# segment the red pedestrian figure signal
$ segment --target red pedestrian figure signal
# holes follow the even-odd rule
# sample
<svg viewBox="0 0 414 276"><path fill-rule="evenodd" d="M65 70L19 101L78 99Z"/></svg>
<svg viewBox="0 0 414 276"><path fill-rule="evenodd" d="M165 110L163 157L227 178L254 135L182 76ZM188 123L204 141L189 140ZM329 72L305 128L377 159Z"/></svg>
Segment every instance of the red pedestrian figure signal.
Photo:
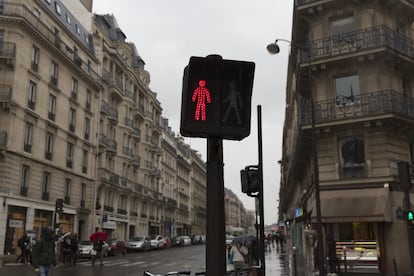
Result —
<svg viewBox="0 0 414 276"><path fill-rule="evenodd" d="M194 91L192 96L192 100L193 102L197 102L194 116L195 120L199 121L200 119L200 112L201 114L201 119L202 121L206 121L206 103L211 103L211 96L209 90L205 87L206 85L206 81L204 80L200 80L199 83L199 87L197 87Z"/></svg>

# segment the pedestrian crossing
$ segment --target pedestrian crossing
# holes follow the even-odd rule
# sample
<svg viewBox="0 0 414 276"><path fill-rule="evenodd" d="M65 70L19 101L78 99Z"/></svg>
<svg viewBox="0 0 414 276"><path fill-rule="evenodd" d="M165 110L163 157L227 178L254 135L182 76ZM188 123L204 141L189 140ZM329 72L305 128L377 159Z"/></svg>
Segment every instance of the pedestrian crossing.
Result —
<svg viewBox="0 0 414 276"><path fill-rule="evenodd" d="M132 259L125 260L121 260L117 259L119 260L107 260L103 261L103 265L106 267L120 267L147 266L156 266L162 264L159 262L154 262L138 260L139 261ZM80 266L91 266L91 262L89 261L87 262L78 262L77 264ZM99 260L96 260L95 265L99 267L100 263ZM170 265L168 264L164 264L163 262L163 266L166 265Z"/></svg>

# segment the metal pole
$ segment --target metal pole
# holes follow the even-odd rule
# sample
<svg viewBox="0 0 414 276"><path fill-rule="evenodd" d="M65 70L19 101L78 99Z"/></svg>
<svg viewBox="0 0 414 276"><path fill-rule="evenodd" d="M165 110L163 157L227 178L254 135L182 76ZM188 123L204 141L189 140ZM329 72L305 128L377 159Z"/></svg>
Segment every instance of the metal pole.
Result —
<svg viewBox="0 0 414 276"><path fill-rule="evenodd" d="M412 231L412 222L410 221L406 218L407 226L408 243L409 249L410 259L410 263L411 273L414 273L414 249ZM409 189L404 189L404 203L405 207L404 207L407 211L411 210L410 205Z"/></svg>
<svg viewBox="0 0 414 276"><path fill-rule="evenodd" d="M258 165L260 186L259 197L260 227L260 238L259 245L261 261L260 272L260 276L265 276L265 266L264 241L265 237L264 230L264 204L263 200L264 198L263 193L264 195L263 182L263 164L262 141L262 126L261 105L257 105L258 128Z"/></svg>
<svg viewBox="0 0 414 276"><path fill-rule="evenodd" d="M207 241L215 241L206 243L206 275L209 276L226 275L226 258L225 235L224 196L223 163L223 153L222 138L210 137L207 140L207 227L206 231Z"/></svg>
<svg viewBox="0 0 414 276"><path fill-rule="evenodd" d="M318 165L316 133L315 120L315 115L314 98L312 86L311 57L311 49L309 43L307 47L308 63L308 81L310 98L311 106L311 124L312 150L313 170L315 190L316 211L317 221L317 230L318 252L318 260L319 276L325 276L324 258L323 249L322 229L321 212L320 198L319 175L319 170Z"/></svg>

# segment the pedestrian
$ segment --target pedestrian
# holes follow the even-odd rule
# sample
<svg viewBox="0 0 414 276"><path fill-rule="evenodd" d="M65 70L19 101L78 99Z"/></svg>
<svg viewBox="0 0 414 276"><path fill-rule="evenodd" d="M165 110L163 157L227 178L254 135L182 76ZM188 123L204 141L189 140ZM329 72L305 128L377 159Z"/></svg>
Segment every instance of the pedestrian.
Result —
<svg viewBox="0 0 414 276"><path fill-rule="evenodd" d="M20 255L17 257L15 262L27 263L28 259L27 249L30 241L28 236L25 232L22 237L18 240L17 244L21 251Z"/></svg>
<svg viewBox="0 0 414 276"><path fill-rule="evenodd" d="M76 263L78 255L78 242L76 234L72 234L71 237L71 264L74 266L76 266Z"/></svg>
<svg viewBox="0 0 414 276"><path fill-rule="evenodd" d="M57 265L55 251L55 235L53 229L48 227L43 229L42 234L40 240L37 241L33 247L32 254L32 264L36 272L39 272L39 276L51 276L52 268Z"/></svg>
<svg viewBox="0 0 414 276"><path fill-rule="evenodd" d="M231 248L230 251L230 256L232 256L232 259L234 267L237 270L241 270L246 265L245 258L244 256L248 254L248 250L245 246L240 243L242 242L237 242L239 243L233 243Z"/></svg>
<svg viewBox="0 0 414 276"><path fill-rule="evenodd" d="M98 240L94 241L93 245L94 255L92 255L92 266L94 266L96 260L99 256L100 261L100 265L103 266L103 248L104 242L100 237Z"/></svg>
<svg viewBox="0 0 414 276"><path fill-rule="evenodd" d="M64 266L71 266L71 240L69 236L66 236L63 240L62 244L61 242L62 252L63 256L62 259Z"/></svg>
<svg viewBox="0 0 414 276"><path fill-rule="evenodd" d="M330 273L336 273L337 271L337 266L336 247L336 242L331 233L329 233L327 237L328 256L329 262L329 269Z"/></svg>

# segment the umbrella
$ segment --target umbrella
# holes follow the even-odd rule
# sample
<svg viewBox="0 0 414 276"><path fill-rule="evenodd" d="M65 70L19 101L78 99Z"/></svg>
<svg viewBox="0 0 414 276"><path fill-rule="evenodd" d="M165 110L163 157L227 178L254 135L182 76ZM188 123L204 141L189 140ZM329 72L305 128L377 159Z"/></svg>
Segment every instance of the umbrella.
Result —
<svg viewBox="0 0 414 276"><path fill-rule="evenodd" d="M89 239L93 242L98 241L96 240L101 240L106 241L107 239L107 233L105 232L96 232L91 234Z"/></svg>

